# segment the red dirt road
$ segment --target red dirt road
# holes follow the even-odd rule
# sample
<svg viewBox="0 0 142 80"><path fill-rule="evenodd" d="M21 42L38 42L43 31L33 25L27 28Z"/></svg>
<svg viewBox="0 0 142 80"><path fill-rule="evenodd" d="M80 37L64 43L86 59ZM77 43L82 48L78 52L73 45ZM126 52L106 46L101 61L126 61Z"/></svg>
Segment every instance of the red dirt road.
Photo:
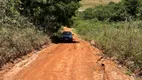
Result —
<svg viewBox="0 0 142 80"><path fill-rule="evenodd" d="M88 42L78 39L76 35L74 36L76 42L72 43L66 43L54 44L51 46L43 50L39 53L37 58L31 63L27 66L25 67L17 74L9 78L6 76L5 75L4 80L132 80L134 79L124 74L117 66L117 65L110 60L105 59L101 56L101 52L99 49L95 48L88 43ZM66 28L65 28L65 30L70 30Z"/></svg>

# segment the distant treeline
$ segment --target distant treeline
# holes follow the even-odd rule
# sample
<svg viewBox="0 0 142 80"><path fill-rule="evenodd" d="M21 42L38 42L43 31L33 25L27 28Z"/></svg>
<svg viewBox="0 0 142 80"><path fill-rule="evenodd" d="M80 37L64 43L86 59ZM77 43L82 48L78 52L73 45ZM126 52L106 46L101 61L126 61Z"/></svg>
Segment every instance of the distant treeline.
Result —
<svg viewBox="0 0 142 80"><path fill-rule="evenodd" d="M135 20L141 20L142 18L142 1L140 0L123 0L118 3L111 2L107 5L105 6L101 5L94 8L90 8L85 11L84 10L83 17L85 19L96 19L100 21L106 21L104 20L111 21L124 21L128 20L126 21Z"/></svg>

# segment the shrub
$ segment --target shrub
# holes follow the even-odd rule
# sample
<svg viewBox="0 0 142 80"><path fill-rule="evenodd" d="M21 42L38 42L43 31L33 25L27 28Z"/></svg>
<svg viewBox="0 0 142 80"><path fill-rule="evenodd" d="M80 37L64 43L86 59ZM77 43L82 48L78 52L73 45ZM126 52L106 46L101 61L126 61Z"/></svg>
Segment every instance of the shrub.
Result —
<svg viewBox="0 0 142 80"><path fill-rule="evenodd" d="M117 60L122 64L126 66L130 69L132 70L141 69L142 65L142 61L141 63L142 57L141 58L142 54L142 38L141 33L142 35L142 31L141 27L142 27L141 21L127 22L110 23L106 22L102 22L91 20L78 20L76 26L75 24L75 28L79 34L80 34L82 38L88 41L93 40L97 41L96 42L96 47L98 47L100 49L104 50L104 54L105 54L110 57L114 57Z"/></svg>
<svg viewBox="0 0 142 80"><path fill-rule="evenodd" d="M0 9L1 10L0 13L1 13L0 16L0 67L1 67L8 62L12 62L16 59L21 57L22 56L35 49L37 49L41 48L41 46L49 42L49 40L47 34L43 33L43 32L38 30L33 24L29 22L27 18L24 17L19 15L16 13L11 12L10 7L11 7L11 3L10 5L7 0L2 0L4 1L0 1L1 6Z"/></svg>
<svg viewBox="0 0 142 80"><path fill-rule="evenodd" d="M101 21L103 21L107 20L112 22L113 21L117 22L118 21L123 21L128 20L126 21L133 19L133 20L140 19L141 19L142 3L141 5L142 1L138 0L122 0L122 1L118 3L110 2L108 5L104 6L100 5L94 8L90 8L85 10L83 13L83 19L92 19L96 18Z"/></svg>

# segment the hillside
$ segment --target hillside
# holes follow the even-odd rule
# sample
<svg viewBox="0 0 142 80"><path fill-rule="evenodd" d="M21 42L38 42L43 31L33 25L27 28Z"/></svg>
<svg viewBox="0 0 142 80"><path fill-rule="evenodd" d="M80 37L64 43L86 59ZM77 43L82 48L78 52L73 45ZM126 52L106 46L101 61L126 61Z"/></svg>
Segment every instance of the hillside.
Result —
<svg viewBox="0 0 142 80"><path fill-rule="evenodd" d="M108 4L110 2L119 2L121 0L83 0L80 2L82 5L81 9L86 9L87 8L96 6L102 4Z"/></svg>
<svg viewBox="0 0 142 80"><path fill-rule="evenodd" d="M142 31L142 16L141 12L142 6L142 0L124 0L117 3L110 3L107 5L105 1L101 3L104 5L103 6L97 4L97 0L95 0L89 3L89 1L86 1L84 0L84 3L82 0L83 8L91 7L82 12L78 12L76 17L76 21L74 21L74 27L76 30L76 31L80 36L83 39L90 42L91 43L95 44L94 46L102 50L105 55L110 57L114 60L116 60L119 64L124 66L128 68L129 72L126 73L130 75L136 74L136 78L141 77L142 77L142 43L142 35L141 37ZM94 4L95 4L95 1L98 6L94 7L90 6ZM135 79L138 80L142 80L142 79Z"/></svg>

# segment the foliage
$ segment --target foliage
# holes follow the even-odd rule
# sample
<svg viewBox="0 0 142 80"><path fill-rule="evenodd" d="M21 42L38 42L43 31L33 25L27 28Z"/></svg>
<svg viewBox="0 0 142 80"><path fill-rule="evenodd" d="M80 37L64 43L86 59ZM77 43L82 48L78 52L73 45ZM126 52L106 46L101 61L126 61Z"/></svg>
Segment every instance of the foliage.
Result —
<svg viewBox="0 0 142 80"><path fill-rule="evenodd" d="M41 31L38 30L33 24L28 21L28 19L22 16L20 16L16 9L15 9L11 7L13 5L7 0L2 0L4 1L0 1L0 67L1 67L8 62L12 62L16 59L21 57L22 56L35 49L37 49L41 48L41 46L49 42L48 36Z"/></svg>
<svg viewBox="0 0 142 80"><path fill-rule="evenodd" d="M138 13L138 9L140 6L140 0L123 0L122 2L127 12L130 16L132 16L136 17L137 11Z"/></svg>
<svg viewBox="0 0 142 80"><path fill-rule="evenodd" d="M114 23L102 22L94 20L78 20L74 26L77 31L81 36L84 39L88 41L93 40L95 40L95 46L102 50L104 50L104 54L105 54L110 57L112 57L117 60L122 64L126 66L133 71L134 70L138 70L142 68L142 61L141 63L142 57L141 58L142 54L142 38L141 33L142 35L142 28L141 30L142 25L142 21L126 22L120 22Z"/></svg>
<svg viewBox="0 0 142 80"><path fill-rule="evenodd" d="M79 8L79 1L81 0L13 0L16 4L14 5L20 13L30 18L30 20L40 28L41 29L42 27L44 31L50 33L48 32L53 32L58 30L59 29L61 25L65 25L70 26L72 23L71 17L75 15L75 11Z"/></svg>
<svg viewBox="0 0 142 80"><path fill-rule="evenodd" d="M78 12L76 13L77 17L74 18L77 19L73 22L75 22L74 26L77 31L81 36L84 39L88 41L93 40L95 40L95 46L104 51L104 55L105 54L115 60L118 60L120 63L121 64L128 67L131 71L137 70L138 71L138 75L141 76L142 72L142 61L141 63L142 57L142 35L141 37L142 31L142 1L140 0L122 0L122 1L118 3L114 3L112 2L107 5L104 6L100 5L96 7L92 8L89 8L82 12Z"/></svg>
<svg viewBox="0 0 142 80"><path fill-rule="evenodd" d="M85 19L92 19L96 18L101 21L103 21L107 20L112 22L113 21L123 21L127 20L128 21L132 19L134 20L139 19L141 19L142 9L142 3L141 5L142 1L140 0L122 0L122 1L118 3L110 2L108 5L104 6L101 5L94 8L90 8L83 12L83 14L82 18Z"/></svg>

